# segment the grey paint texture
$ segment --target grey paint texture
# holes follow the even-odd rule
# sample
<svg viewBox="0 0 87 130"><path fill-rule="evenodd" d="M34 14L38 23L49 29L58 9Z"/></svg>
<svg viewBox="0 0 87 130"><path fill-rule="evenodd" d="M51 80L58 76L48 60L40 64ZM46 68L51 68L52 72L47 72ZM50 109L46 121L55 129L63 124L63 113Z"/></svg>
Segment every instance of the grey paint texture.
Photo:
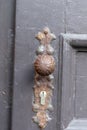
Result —
<svg viewBox="0 0 87 130"><path fill-rule="evenodd" d="M54 74L55 78L54 84L55 88L53 96L53 100L54 112L52 113L52 117L53 119L46 128L51 130L56 129L60 130L60 126L61 96L61 88L58 86L61 86L61 77L62 77L61 73L62 65L61 67L62 61L62 44L61 44L59 49L59 37L58 37L60 33L74 33L78 34L79 33L86 34L87 32L87 9L86 4L87 6L87 0L45 0L7 0L1 0L0 3L0 130L31 130L38 129L38 127L33 123L31 119L33 114L32 109L32 96L33 91L32 88L34 84L34 79L33 62L35 58L35 54L36 48L37 48L39 43L35 40L35 35L39 31L45 26L47 26L54 32L57 37L57 40L51 45L55 48L55 52L54 56L56 61L56 70ZM69 121L73 116L73 109L70 114ZM15 34L16 31L15 42L15 48L14 45L14 39L13 35ZM78 55L77 58L78 62L80 62L79 57ZM15 13L16 15L16 26L15 23ZM16 12L15 9L15 1L16 1ZM70 70L71 72L70 68L68 68L68 72ZM79 84L77 80L77 82L77 87ZM73 105L71 101L70 106ZM78 103L76 107L78 110ZM78 111L77 116L79 116L79 112ZM86 45L85 41L83 45ZM71 55L67 57L69 59ZM86 84L85 78L84 80L85 84ZM71 91L69 87L68 91ZM71 62L71 60L69 64L73 63ZM79 93L77 92L77 93L79 97ZM13 68L13 64L14 66L14 71ZM83 46L81 43L79 44ZM84 57L86 57L84 53ZM14 76L13 78L13 74L14 72ZM77 96L77 100L78 102L78 98ZM82 82L80 83L83 83L83 79ZM69 124L72 125L73 123ZM15 56L14 54L15 51ZM68 76L67 79L68 81ZM13 84L14 81L14 86ZM68 93L70 92L65 92ZM81 97L84 98L86 97ZM11 114L12 111L12 116Z"/></svg>
<svg viewBox="0 0 87 130"><path fill-rule="evenodd" d="M14 0L0 0L0 130L10 130L11 126L11 108L12 92L12 81L13 65L12 66L13 62L13 40L14 24L14 10L15 4Z"/></svg>
<svg viewBox="0 0 87 130"><path fill-rule="evenodd" d="M37 48L39 43L35 39L35 35L40 31L44 28L43 27L47 26L54 32L56 36L62 32L64 31L63 24L63 16L64 18L63 10L60 9L63 9L64 5L63 1L57 1L49 0L51 1L46 0L42 1L38 0L31 1L27 0L19 0L17 1L16 14L16 29L15 48L15 57L14 76L14 88L13 107L13 115L12 130L34 130L34 129L38 130L38 126L32 121L32 117L34 114L32 111L32 104L33 88L32 90L34 83L34 69L33 65L35 57L35 52ZM55 55L54 55L56 63L56 69L54 74L55 78L54 84L55 86L55 88L53 96L53 102L54 110L52 114L51 115L53 119L47 126L46 129L48 129L53 130L55 127L55 130L58 129L59 125L58 124L59 122L57 118L58 110L58 91L58 81L57 83L58 77L58 37L55 43L54 41L53 44L52 44L55 50ZM58 20L59 22L61 24L58 24Z"/></svg>
<svg viewBox="0 0 87 130"><path fill-rule="evenodd" d="M65 18L66 24L65 23L66 28L66 32L75 33L83 33L83 34L87 33L87 6L86 8L87 4L87 1L85 0L81 1L83 0L64 0L65 2L65 16L66 14Z"/></svg>
<svg viewBox="0 0 87 130"><path fill-rule="evenodd" d="M86 102L87 96L87 68L86 70L87 64L87 35L81 34L61 34L62 41L61 39L59 43L63 45L62 56L63 57L62 62L62 77L61 79L62 85L60 86L62 90L61 97L61 130L74 130L72 129L79 130L86 130L87 128L86 121L87 123L87 100Z"/></svg>

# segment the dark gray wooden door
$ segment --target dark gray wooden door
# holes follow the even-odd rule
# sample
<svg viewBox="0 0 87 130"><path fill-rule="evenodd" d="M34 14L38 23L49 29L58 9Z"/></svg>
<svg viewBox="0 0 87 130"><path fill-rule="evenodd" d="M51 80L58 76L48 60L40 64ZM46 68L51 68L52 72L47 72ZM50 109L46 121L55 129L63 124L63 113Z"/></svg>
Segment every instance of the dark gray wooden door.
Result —
<svg viewBox="0 0 87 130"><path fill-rule="evenodd" d="M14 57L13 59L14 55L13 56L14 48L14 35L15 19L15 1L13 0L0 0L0 130L10 130L11 128L11 119L12 115L11 117L12 107L12 97L13 93L12 95L13 87L13 63Z"/></svg>
<svg viewBox="0 0 87 130"><path fill-rule="evenodd" d="M58 41L58 34L60 34L60 32L64 32L63 17L63 9L64 5L63 1L54 1L44 0L46 1L37 0L31 1L33 0L18 0L16 4L16 24L15 49L15 56L14 75L14 87L13 101L13 105L12 126L12 130L37 130L39 129L37 124L33 123L32 118L32 117L34 114L32 111L32 100L34 81L34 71L33 64L35 57L35 52L39 44L38 41L35 40L35 36L39 30L40 31L41 31L43 27L47 26L52 30L53 30L57 37L57 38L56 42L53 42L53 46L55 49L55 55L54 55L56 62L55 79L55 87L53 99L54 112L51 115L53 120L49 123L48 124L46 128L48 130L58 129L59 125L58 116L59 112L58 109L59 103L58 92L58 52L59 48ZM58 23L59 21L59 25Z"/></svg>
<svg viewBox="0 0 87 130"><path fill-rule="evenodd" d="M83 0L7 0L0 0L0 130L39 130L38 126L32 121L32 117L34 114L32 111L32 100L34 80L34 75L33 62L35 58L35 52L38 46L38 42L35 39L35 35L39 31L41 31L43 27L47 26L54 32L58 39L51 45L55 48L55 53L54 55L56 63L56 69L54 75L55 76L54 85L55 87L53 95L53 102L54 110L51 114L52 120L45 129L48 130L87 130L87 85L86 87L87 79L87 35L85 35L87 32L87 0L81 1ZM71 34L65 34L69 32ZM82 33L83 35L78 35Z"/></svg>
<svg viewBox="0 0 87 130"><path fill-rule="evenodd" d="M60 52L62 60L61 61L62 67L61 71L62 77L60 80L62 89L61 87L60 90L61 88L61 129L64 130L86 130L87 128L87 99L86 101L87 95L87 35L83 34L61 34L60 39L60 46L62 49Z"/></svg>

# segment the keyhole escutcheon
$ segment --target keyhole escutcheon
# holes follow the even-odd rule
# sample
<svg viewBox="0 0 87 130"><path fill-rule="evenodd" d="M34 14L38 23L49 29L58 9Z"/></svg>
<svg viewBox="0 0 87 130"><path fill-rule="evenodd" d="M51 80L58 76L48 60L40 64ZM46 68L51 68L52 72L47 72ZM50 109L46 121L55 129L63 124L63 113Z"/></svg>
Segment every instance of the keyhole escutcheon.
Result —
<svg viewBox="0 0 87 130"><path fill-rule="evenodd" d="M41 105L45 105L46 98L47 94L46 91L41 91L40 94L40 103Z"/></svg>

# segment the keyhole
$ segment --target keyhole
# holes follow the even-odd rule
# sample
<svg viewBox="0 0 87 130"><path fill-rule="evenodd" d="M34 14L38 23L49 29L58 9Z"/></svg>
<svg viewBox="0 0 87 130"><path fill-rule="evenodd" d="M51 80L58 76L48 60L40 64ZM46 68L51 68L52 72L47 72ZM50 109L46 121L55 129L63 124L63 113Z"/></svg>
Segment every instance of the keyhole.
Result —
<svg viewBox="0 0 87 130"><path fill-rule="evenodd" d="M46 95L46 91L41 91L40 94L40 103L41 105L45 105Z"/></svg>

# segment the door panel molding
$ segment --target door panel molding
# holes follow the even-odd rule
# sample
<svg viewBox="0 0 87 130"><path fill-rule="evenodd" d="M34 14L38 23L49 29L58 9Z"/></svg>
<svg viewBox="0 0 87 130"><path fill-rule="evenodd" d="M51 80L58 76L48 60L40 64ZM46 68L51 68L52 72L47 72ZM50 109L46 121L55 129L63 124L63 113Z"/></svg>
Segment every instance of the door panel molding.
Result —
<svg viewBox="0 0 87 130"><path fill-rule="evenodd" d="M87 90L86 87L86 82L83 82L83 79L87 79L85 70L84 72L84 67L87 68L85 67L87 60L86 56L87 54L87 35L85 34L61 34L60 37L60 45L62 48L60 54L61 54L60 56L62 60L61 63L62 67L61 68L61 74L62 76L60 81L61 83L60 90L61 88L61 116L60 114L61 122L61 129L64 130L72 130L72 128L76 130L79 129L79 124L80 124L82 129L80 130L84 130L87 129L87 128L86 124L84 127L85 120L87 122L87 114L86 107L87 109L86 96L85 91ZM83 68L79 70L78 68ZM74 122L77 122L77 125L75 125L76 123ZM83 76L84 76L85 77L80 77ZM84 101L85 99L85 103ZM83 72L83 75L82 74Z"/></svg>

